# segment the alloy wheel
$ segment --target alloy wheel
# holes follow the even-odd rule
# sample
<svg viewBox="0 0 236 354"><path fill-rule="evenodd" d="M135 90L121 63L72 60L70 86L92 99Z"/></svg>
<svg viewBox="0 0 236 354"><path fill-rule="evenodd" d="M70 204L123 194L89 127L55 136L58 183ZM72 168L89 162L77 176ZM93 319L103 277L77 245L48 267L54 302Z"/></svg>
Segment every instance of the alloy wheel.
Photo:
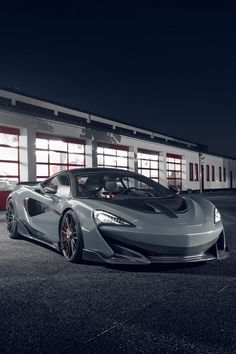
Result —
<svg viewBox="0 0 236 354"><path fill-rule="evenodd" d="M7 207L6 213L6 217L7 229L10 234L14 234L16 227L16 216L14 207L10 201Z"/></svg>
<svg viewBox="0 0 236 354"><path fill-rule="evenodd" d="M62 251L66 259L69 260L73 259L77 251L78 246L79 242L79 233L78 226L73 216L70 212L69 212L64 215L62 222L60 231L60 235L61 245Z"/></svg>

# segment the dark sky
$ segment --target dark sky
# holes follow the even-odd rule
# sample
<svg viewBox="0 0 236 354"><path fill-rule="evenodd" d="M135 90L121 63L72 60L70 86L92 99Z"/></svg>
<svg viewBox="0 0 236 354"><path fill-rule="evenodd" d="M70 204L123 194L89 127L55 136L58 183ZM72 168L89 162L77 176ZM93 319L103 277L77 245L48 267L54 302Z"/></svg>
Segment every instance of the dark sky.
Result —
<svg viewBox="0 0 236 354"><path fill-rule="evenodd" d="M22 1L11 2L11 7L7 8L2 7L0 14L0 86L59 102L122 121L208 145L212 152L236 157L236 1L180 1L176 0L150 1L129 0L91 1L76 1L76 6L64 1L63 5L51 2L44 7L41 2L33 2L33 7L23 5Z"/></svg>

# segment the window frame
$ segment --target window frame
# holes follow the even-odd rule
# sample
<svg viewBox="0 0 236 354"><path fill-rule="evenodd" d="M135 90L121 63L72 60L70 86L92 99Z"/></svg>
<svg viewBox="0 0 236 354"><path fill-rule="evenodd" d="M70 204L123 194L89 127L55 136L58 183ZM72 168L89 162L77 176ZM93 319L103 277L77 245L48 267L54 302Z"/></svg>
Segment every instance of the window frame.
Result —
<svg viewBox="0 0 236 354"><path fill-rule="evenodd" d="M219 166L219 182L222 182L222 168L223 167Z"/></svg>
<svg viewBox="0 0 236 354"><path fill-rule="evenodd" d="M108 168L123 169L129 171L129 147L127 146L111 144L102 143L98 143L97 146L97 152L96 156L97 160L97 167L104 168ZM106 165L105 162L105 157L111 157L116 158L116 163L111 165ZM110 149L114 151L114 154L108 154L103 151L104 152L98 152L98 148L107 149L105 148ZM117 164L117 158L122 158L126 159L126 165L121 165ZM125 151L127 152L127 156L125 156L119 155L119 151ZM102 160L103 162L102 164L98 162L99 156L102 156Z"/></svg>
<svg viewBox="0 0 236 354"><path fill-rule="evenodd" d="M210 179L210 167L208 163L206 166L206 181L208 181L209 183Z"/></svg>
<svg viewBox="0 0 236 354"><path fill-rule="evenodd" d="M0 142L0 147L5 148L9 148L16 149L17 153L17 157L15 160L5 159L0 159L0 163L12 164L16 164L17 166L17 174L10 175L8 174L0 175L0 180L2 179L6 179L12 180L10 179L15 179L17 180L17 184L20 180L20 157L19 142L20 130L16 128L7 127L3 126L0 126L0 132L1 134L12 135L17 136L17 146L13 147L9 144L1 144Z"/></svg>
<svg viewBox="0 0 236 354"><path fill-rule="evenodd" d="M211 171L212 173L211 174L213 183L215 180L215 166L213 165L211 167Z"/></svg>
<svg viewBox="0 0 236 354"><path fill-rule="evenodd" d="M152 150L142 149L138 149L137 154L137 160L138 164L141 163L141 167L138 166L138 173L143 174L143 171L149 171L149 176L145 175L143 175L157 182L159 182L159 156L160 158L159 152ZM157 159L155 159L139 157L139 154L143 154L152 155L157 157ZM148 161L149 163L149 167L142 167L142 162L144 161ZM157 163L157 168L152 168L151 166L151 162L153 161ZM156 171L157 173L157 177L152 177L152 171Z"/></svg>
<svg viewBox="0 0 236 354"><path fill-rule="evenodd" d="M198 163L195 163L194 166L195 177L195 181L199 181L199 168Z"/></svg>
<svg viewBox="0 0 236 354"><path fill-rule="evenodd" d="M180 187L180 191L182 191L182 160L183 160L181 155L174 154L170 153L167 153L166 156L166 162L167 180L167 184L168 186L174 183L169 183L169 180L175 180L175 185L176 185ZM177 177L173 178L172 178L168 176L168 172L176 172L180 173L180 177L178 179ZM180 168L179 170L167 168L169 167L168 165L170 164L174 164L174 166L180 166ZM177 159L181 162L170 162L169 163L168 158L173 159ZM177 185L176 182L179 181L179 184Z"/></svg>
<svg viewBox="0 0 236 354"><path fill-rule="evenodd" d="M191 161L189 164L189 181L194 181L194 171L193 164Z"/></svg>
<svg viewBox="0 0 236 354"><path fill-rule="evenodd" d="M223 167L223 181L226 182L226 167Z"/></svg>
<svg viewBox="0 0 236 354"><path fill-rule="evenodd" d="M38 162L36 154L36 173L37 179L46 179L55 173L50 173L50 168L53 166L65 167L64 170L68 170L72 168L86 168L86 142L85 140L59 136L46 134L37 132L36 135L36 139L40 139L47 140L47 148L37 148L36 146L36 151L47 152L47 162ZM54 152L62 154L66 154L66 162L64 163L51 162L50 156L50 152ZM50 148L50 141L61 141L66 143L66 150L54 149ZM84 163L82 164L70 163L69 160L70 155L74 155L83 156ZM70 152L69 148L69 144L83 145L83 152L81 153L74 152ZM47 166L47 175L37 174L37 166ZM63 170L57 171L59 172Z"/></svg>

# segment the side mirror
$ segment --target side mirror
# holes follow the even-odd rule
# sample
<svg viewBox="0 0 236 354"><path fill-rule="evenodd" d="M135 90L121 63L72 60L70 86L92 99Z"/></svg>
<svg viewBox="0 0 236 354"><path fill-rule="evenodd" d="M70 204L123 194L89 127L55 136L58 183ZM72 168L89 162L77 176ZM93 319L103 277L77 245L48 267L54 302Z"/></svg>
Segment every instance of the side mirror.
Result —
<svg viewBox="0 0 236 354"><path fill-rule="evenodd" d="M58 190L58 186L56 185L52 186L48 187L49 186L44 187L44 192L48 194L56 194Z"/></svg>
<svg viewBox="0 0 236 354"><path fill-rule="evenodd" d="M171 191L176 194L180 193L179 192L179 188L177 186L173 185L169 185L169 187L168 187L170 191Z"/></svg>

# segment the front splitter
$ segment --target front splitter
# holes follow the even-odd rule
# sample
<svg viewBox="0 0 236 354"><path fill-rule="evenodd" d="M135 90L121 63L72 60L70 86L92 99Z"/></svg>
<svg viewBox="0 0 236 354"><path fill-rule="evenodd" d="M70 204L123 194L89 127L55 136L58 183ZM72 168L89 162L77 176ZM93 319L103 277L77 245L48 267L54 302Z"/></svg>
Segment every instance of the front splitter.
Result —
<svg viewBox="0 0 236 354"><path fill-rule="evenodd" d="M211 254L201 254L193 256L150 256L146 257L140 254L138 257L132 257L125 255L117 254L115 253L111 258L106 258L101 255L97 252L92 250L88 250L84 249L83 252L83 259L87 261L110 264L133 265L139 265L159 263L164 263L168 264L173 263L186 263L203 262L213 260L221 260L226 258L229 256L229 252L225 251L220 258L218 258Z"/></svg>

